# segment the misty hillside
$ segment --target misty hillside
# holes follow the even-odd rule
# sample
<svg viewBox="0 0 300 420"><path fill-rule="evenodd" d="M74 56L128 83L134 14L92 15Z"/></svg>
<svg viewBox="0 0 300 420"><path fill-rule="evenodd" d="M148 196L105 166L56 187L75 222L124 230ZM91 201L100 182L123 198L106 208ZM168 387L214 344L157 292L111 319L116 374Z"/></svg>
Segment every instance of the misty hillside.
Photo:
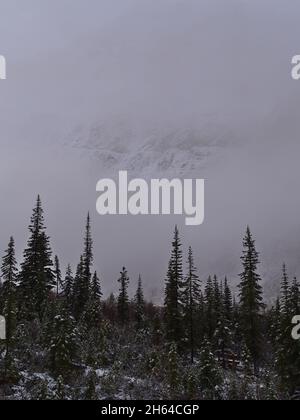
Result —
<svg viewBox="0 0 300 420"><path fill-rule="evenodd" d="M216 123L206 122L199 128L177 128L176 126L160 128L141 129L136 126L121 122L111 124L103 123L79 126L68 134L64 143L66 148L71 148L81 155L86 156L100 164L102 169L116 172L120 170L128 170L138 176L186 176L197 175L215 157L225 148L233 144L234 136L226 126Z"/></svg>

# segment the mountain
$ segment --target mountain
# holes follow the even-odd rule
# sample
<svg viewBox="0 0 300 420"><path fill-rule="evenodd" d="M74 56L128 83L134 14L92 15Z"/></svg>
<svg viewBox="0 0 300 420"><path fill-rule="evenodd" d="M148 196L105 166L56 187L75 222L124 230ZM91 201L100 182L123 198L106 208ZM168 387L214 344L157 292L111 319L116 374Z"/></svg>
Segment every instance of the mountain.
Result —
<svg viewBox="0 0 300 420"><path fill-rule="evenodd" d="M66 138L64 142L66 147L71 148L80 155L89 157L99 165L100 163L102 169L109 172L114 172L120 170L127 170L142 176L158 176L188 176L198 172L208 165L210 161L220 154L220 152L235 142L233 134L225 125L206 122L199 128L172 127L156 128L143 128L123 122L113 123L105 123L77 126Z"/></svg>

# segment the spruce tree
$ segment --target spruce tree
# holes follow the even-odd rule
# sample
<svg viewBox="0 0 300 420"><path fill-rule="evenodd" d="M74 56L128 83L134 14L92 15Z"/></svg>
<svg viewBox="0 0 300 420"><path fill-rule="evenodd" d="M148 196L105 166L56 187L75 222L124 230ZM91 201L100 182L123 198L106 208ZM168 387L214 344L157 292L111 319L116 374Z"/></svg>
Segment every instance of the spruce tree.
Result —
<svg viewBox="0 0 300 420"><path fill-rule="evenodd" d="M136 324L138 329L141 329L143 325L145 317L145 302L143 288L141 275L140 274L138 282L138 286L134 299L134 308L135 318Z"/></svg>
<svg viewBox="0 0 300 420"><path fill-rule="evenodd" d="M205 334L211 342L212 340L216 329L217 321L216 323L215 301L215 296L212 278L209 275L209 277L206 284L204 293L205 311L205 323L206 327L205 330Z"/></svg>
<svg viewBox="0 0 300 420"><path fill-rule="evenodd" d="M279 339L282 322L281 313L281 309L280 298L277 298L275 305L270 309L268 320L270 328L269 333L269 334L273 347L276 348L278 343L278 339Z"/></svg>
<svg viewBox="0 0 300 420"><path fill-rule="evenodd" d="M172 250L166 282L165 295L165 318L166 336L168 341L176 343L179 345L182 339L182 298L183 276L182 247L178 229L176 225L174 239L172 245Z"/></svg>
<svg viewBox="0 0 300 420"><path fill-rule="evenodd" d="M197 329L199 326L199 324L202 320L199 319L199 310L201 295L201 283L197 274L197 270L195 266L192 248L190 247L189 249L187 265L188 264L187 276L183 285L183 305L184 323L186 327L187 331L187 336L191 358L191 363L194 364L195 351L197 343Z"/></svg>
<svg viewBox="0 0 300 420"><path fill-rule="evenodd" d="M279 327L275 331L271 330L276 337L277 350L276 353L276 365L277 371L281 379L281 383L282 387L290 391L291 378L293 367L293 361L290 356L290 351L294 344L291 337L291 321L292 317L291 304L291 296L292 286L290 286L290 282L288 277L286 265L284 263L283 268L283 272L281 284L280 313Z"/></svg>
<svg viewBox="0 0 300 420"><path fill-rule="evenodd" d="M228 362L228 357L232 358L232 353L234 349L234 339L233 316L233 307L232 294L228 284L227 278L225 278L224 287L221 287L221 300L219 304L218 316L218 320L214 337L214 347L217 351L218 355L221 360L223 368L227 368Z"/></svg>
<svg viewBox="0 0 300 420"><path fill-rule="evenodd" d="M228 284L228 282L227 278L225 278L224 289L223 306L224 304L224 315L227 321L232 322L233 318L233 299L231 290Z"/></svg>
<svg viewBox="0 0 300 420"><path fill-rule="evenodd" d="M167 364L166 369L168 389L169 397L174 400L179 398L180 392L180 374L179 357L176 344L172 343L169 351L167 355Z"/></svg>
<svg viewBox="0 0 300 420"><path fill-rule="evenodd" d="M102 294L100 280L98 276L97 272L95 272L92 279L91 290L91 299L100 302L101 298L102 298Z"/></svg>
<svg viewBox="0 0 300 420"><path fill-rule="evenodd" d="M218 277L215 275L214 274L213 285L213 292L214 312L215 316L216 324L219 322L222 310L223 301L222 300L222 295L223 291L222 290L223 286L219 283Z"/></svg>
<svg viewBox="0 0 300 420"><path fill-rule="evenodd" d="M90 216L88 213L86 225L86 230L84 242L83 265L83 275L84 285L85 287L83 299L85 299L85 303L87 303L89 299L89 289L91 282L92 277L92 273L91 269L93 264L93 244L91 232L91 227Z"/></svg>
<svg viewBox="0 0 300 420"><path fill-rule="evenodd" d="M73 298L73 310L74 316L76 320L79 320L85 309L86 303L86 284L83 272L84 270L84 264L83 257L81 256L79 264L78 264L76 272L74 281Z"/></svg>
<svg viewBox="0 0 300 420"><path fill-rule="evenodd" d="M287 271L286 264L283 264L283 269L281 287L281 301L280 301L282 313L285 318L289 318L289 301L290 285L288 276Z"/></svg>
<svg viewBox="0 0 300 420"><path fill-rule="evenodd" d="M14 239L11 237L5 254L2 260L2 264L1 268L3 284L2 291L3 312L6 322L6 336L7 350L9 350L11 346L15 331L16 327L16 316L17 318L16 309L17 311L16 304L17 280L17 264L15 256L15 246Z"/></svg>
<svg viewBox="0 0 300 420"><path fill-rule="evenodd" d="M56 287L56 292L57 298L63 289L63 285L61 272L59 259L58 256L55 256L54 265L54 272Z"/></svg>
<svg viewBox="0 0 300 420"><path fill-rule="evenodd" d="M282 364L281 367L281 373L283 380L283 382L286 386L291 396L300 389L300 340L294 340L291 336L291 321L294 316L300 314L300 287L297 278L295 277L290 288L288 301L289 303L289 310L290 324L288 324L288 318L286 324L284 323L281 339L281 352L282 350L281 359Z"/></svg>
<svg viewBox="0 0 300 420"><path fill-rule="evenodd" d="M127 271L125 267L124 266L122 270L120 273L120 277L118 280L119 284L120 282L120 287L118 299L118 316L119 322L123 325L125 325L129 320L129 299L128 295L129 279Z"/></svg>
<svg viewBox="0 0 300 420"><path fill-rule="evenodd" d="M259 361L261 354L262 333L261 326L261 312L264 306L262 297L263 291L260 284L261 280L260 276L257 272L259 261L259 255L255 247L255 242L250 231L250 228L248 227L243 243L244 248L242 257L241 258L244 269L240 276L241 278L241 282L239 286L240 294L240 312L242 332L245 344L250 352L255 364Z"/></svg>
<svg viewBox="0 0 300 420"><path fill-rule="evenodd" d="M300 352L300 341L294 340L291 335L291 330L292 328L291 321L294 315L299 313L300 307L300 300L299 285L297 280L295 277L290 287L284 276L281 291L281 312L280 327L278 328L276 358L276 368L280 378L282 388L291 395L300 387L300 360L299 356Z"/></svg>
<svg viewBox="0 0 300 420"><path fill-rule="evenodd" d="M216 390L218 386L222 384L222 379L219 367L214 356L210 342L207 339L203 344L200 355L200 371L199 373L200 385L205 399L213 400L217 398L217 394Z"/></svg>
<svg viewBox="0 0 300 420"><path fill-rule="evenodd" d="M84 251L81 257L80 262L78 266L75 278L74 295L74 312L76 319L79 319L86 310L87 306L90 301L90 296L92 275L93 255L93 244L91 232L91 227L90 216L88 213L87 220L85 229L84 246Z"/></svg>
<svg viewBox="0 0 300 420"><path fill-rule="evenodd" d="M72 307L73 300L74 286L74 280L71 265L70 267L70 263L67 267L65 278L63 284L63 295L66 303L70 310Z"/></svg>
<svg viewBox="0 0 300 420"><path fill-rule="evenodd" d="M291 318L296 315L300 315L300 286L298 281L296 277L294 277L291 287L290 287L288 300L289 304L289 310L291 317Z"/></svg>
<svg viewBox="0 0 300 420"><path fill-rule="evenodd" d="M24 252L24 260L21 266L21 270L19 274L20 287L19 288L19 299L20 317L24 320L33 320L37 315L41 321L49 294L55 285L54 277L52 269L53 263L51 259L51 251L48 237L45 232L43 211L40 197L38 196L36 205L34 209L29 228L30 236L27 248Z"/></svg>
<svg viewBox="0 0 300 420"><path fill-rule="evenodd" d="M232 358L232 353L234 348L234 344L233 329L232 321L226 317L225 313L225 309L223 305L221 305L219 313L219 317L214 335L214 341L213 339L214 348L216 351L224 369L226 369L228 364L229 357Z"/></svg>
<svg viewBox="0 0 300 420"><path fill-rule="evenodd" d="M86 324L89 329L94 328L98 328L102 319L102 314L101 301L102 295L100 281L96 271L93 276L89 301L86 308L84 318Z"/></svg>
<svg viewBox="0 0 300 420"><path fill-rule="evenodd" d="M49 352L51 364L51 368L54 373L62 375L66 374L71 368L77 354L78 348L78 337L74 319L65 311L63 309L60 314L55 316L54 321L54 326L50 340Z"/></svg>

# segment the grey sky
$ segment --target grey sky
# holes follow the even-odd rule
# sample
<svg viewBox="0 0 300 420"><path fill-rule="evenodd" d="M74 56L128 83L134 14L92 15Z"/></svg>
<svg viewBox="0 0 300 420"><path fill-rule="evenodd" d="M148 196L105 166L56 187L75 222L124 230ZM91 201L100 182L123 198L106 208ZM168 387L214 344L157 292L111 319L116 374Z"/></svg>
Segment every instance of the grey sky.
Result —
<svg viewBox="0 0 300 420"><path fill-rule="evenodd" d="M106 291L111 290L120 269L125 263L135 280L140 270L144 275L148 291L160 288L168 257L170 236L176 219L99 219L95 213L95 186L102 173L85 160L81 160L61 145L65 137L78 123L91 124L97 121L113 123L125 118L131 124L169 124L196 125L204 118L220 121L235 133L239 145L222 156L219 161L199 175L207 178L207 220L203 227L195 229L182 228L187 243L192 243L196 250L198 263L204 276L212 270L222 275L227 273L233 277L238 274L241 236L247 222L253 226L265 263L263 271L270 271L272 278L280 268L281 260L289 261L292 273L297 270L300 246L299 209L299 134L300 84L291 79L291 57L300 52L299 0L93 0L0 0L0 54L6 55L8 80L0 82L0 166L1 170L0 249L4 248L10 234L15 234L19 253L24 246L27 238L26 228L35 196L40 191L47 211L47 223L55 250L65 262L77 263L81 249L81 230L88 207L92 210L95 228L96 263L104 278Z"/></svg>

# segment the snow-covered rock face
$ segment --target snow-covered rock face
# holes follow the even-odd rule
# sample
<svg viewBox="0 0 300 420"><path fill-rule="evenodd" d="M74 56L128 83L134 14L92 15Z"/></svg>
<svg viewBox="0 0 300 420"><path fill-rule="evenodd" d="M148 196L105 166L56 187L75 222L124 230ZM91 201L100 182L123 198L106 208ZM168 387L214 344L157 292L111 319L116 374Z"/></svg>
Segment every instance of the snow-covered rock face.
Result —
<svg viewBox="0 0 300 420"><path fill-rule="evenodd" d="M123 123L109 124L104 123L87 126L82 125L78 127L69 134L64 145L72 148L84 156L88 156L106 171L113 172L121 170L127 170L134 174L142 176L189 176L197 173L207 165L211 159L218 155L220 151L234 142L234 136L229 129L221 124L205 123L199 128L157 128L143 129Z"/></svg>

